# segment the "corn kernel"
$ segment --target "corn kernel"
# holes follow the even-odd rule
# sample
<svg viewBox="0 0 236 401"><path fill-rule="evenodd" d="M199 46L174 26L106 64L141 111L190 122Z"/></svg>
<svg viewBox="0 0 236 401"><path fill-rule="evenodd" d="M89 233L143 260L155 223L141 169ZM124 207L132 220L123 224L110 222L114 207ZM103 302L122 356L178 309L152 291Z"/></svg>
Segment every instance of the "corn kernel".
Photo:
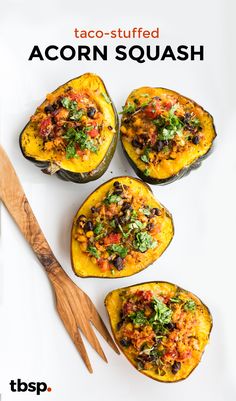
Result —
<svg viewBox="0 0 236 401"><path fill-rule="evenodd" d="M91 257L91 259L92 263L96 264L97 263L97 259L95 257Z"/></svg>
<svg viewBox="0 0 236 401"><path fill-rule="evenodd" d="M88 238L90 238L94 235L93 231L88 231L86 234L87 239Z"/></svg>
<svg viewBox="0 0 236 401"><path fill-rule="evenodd" d="M87 242L87 240L86 236L82 235L78 235L77 240L80 242Z"/></svg>
<svg viewBox="0 0 236 401"><path fill-rule="evenodd" d="M122 125L120 129L122 133L126 134L125 133L127 132L127 128L126 127Z"/></svg>

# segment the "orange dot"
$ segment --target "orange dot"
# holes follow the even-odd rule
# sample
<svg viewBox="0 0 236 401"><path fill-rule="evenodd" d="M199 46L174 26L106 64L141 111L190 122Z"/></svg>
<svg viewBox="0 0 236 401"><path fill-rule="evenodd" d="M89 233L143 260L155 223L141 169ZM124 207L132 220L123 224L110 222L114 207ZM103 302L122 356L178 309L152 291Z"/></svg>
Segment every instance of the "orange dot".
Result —
<svg viewBox="0 0 236 401"><path fill-rule="evenodd" d="M49 392L53 391L52 390L51 387L48 387L47 390Z"/></svg>

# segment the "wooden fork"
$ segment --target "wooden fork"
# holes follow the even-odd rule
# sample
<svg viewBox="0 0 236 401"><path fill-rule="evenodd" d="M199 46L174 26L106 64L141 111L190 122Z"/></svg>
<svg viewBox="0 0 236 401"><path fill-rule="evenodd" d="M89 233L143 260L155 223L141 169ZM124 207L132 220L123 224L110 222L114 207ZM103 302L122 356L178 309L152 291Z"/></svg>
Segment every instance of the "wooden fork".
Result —
<svg viewBox="0 0 236 401"><path fill-rule="evenodd" d="M14 169L8 157L0 145L0 197L22 233L30 245L45 270L50 281L54 289L56 297L56 306L63 323L82 358L90 373L93 372L92 367L80 334L79 328L89 342L102 358L107 362L106 357L91 326L91 322L117 354L120 354L113 340L90 298L71 280L60 265L53 253L34 215Z"/></svg>

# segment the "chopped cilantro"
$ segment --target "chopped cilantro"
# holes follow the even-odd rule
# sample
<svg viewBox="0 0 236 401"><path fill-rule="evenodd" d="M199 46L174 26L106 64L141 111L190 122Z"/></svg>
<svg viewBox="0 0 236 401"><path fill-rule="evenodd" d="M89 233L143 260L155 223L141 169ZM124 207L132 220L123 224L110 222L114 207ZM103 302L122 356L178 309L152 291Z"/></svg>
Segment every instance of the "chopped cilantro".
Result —
<svg viewBox="0 0 236 401"><path fill-rule="evenodd" d="M65 97L66 98L62 98L61 101L62 106L69 110L71 105L71 100L69 98Z"/></svg>
<svg viewBox="0 0 236 401"><path fill-rule="evenodd" d="M116 227L116 223L114 219L110 221L110 226L114 228Z"/></svg>
<svg viewBox="0 0 236 401"><path fill-rule="evenodd" d="M117 203L122 199L119 195L112 193L108 193L104 201L105 204Z"/></svg>
<svg viewBox="0 0 236 401"><path fill-rule="evenodd" d="M194 300L190 299L186 301L184 306L184 310L187 311L194 311L196 308L196 304Z"/></svg>
<svg viewBox="0 0 236 401"><path fill-rule="evenodd" d="M100 223L99 223L97 224L96 225L93 231L94 231L94 234L99 235L103 228L103 225Z"/></svg>
<svg viewBox="0 0 236 401"><path fill-rule="evenodd" d="M127 256L128 250L127 248L121 245L115 244L111 245L108 249L108 252L113 253L114 253L118 254L121 258L125 258Z"/></svg>
<svg viewBox="0 0 236 401"><path fill-rule="evenodd" d="M62 97L61 102L62 106L66 108L70 112L69 117L70 120L78 121L83 116L84 112L84 110L82 109L78 110L78 106L77 102L72 100L67 97L63 98Z"/></svg>
<svg viewBox="0 0 236 401"><path fill-rule="evenodd" d="M140 229L144 228L144 224L140 221L138 220L134 220L134 221L128 224L128 228L132 230L134 229L138 229L142 230Z"/></svg>
<svg viewBox="0 0 236 401"><path fill-rule="evenodd" d="M174 298L170 298L170 301L173 303L180 303L181 301L181 299L177 297L172 297Z"/></svg>
<svg viewBox="0 0 236 401"><path fill-rule="evenodd" d="M147 207L145 208L141 208L138 210L146 216L150 216L151 213L149 208Z"/></svg>
<svg viewBox="0 0 236 401"><path fill-rule="evenodd" d="M130 114L136 111L136 105L134 104L132 104L128 102L129 103L125 106L121 108L123 109L122 112L119 114L128 114L126 113Z"/></svg>
<svg viewBox="0 0 236 401"><path fill-rule="evenodd" d="M150 148L148 148L146 147L143 153L140 157L141 160L145 163L149 163L149 156Z"/></svg>
<svg viewBox="0 0 236 401"><path fill-rule="evenodd" d="M178 108L178 104L174 104L171 108L166 119L162 117L157 118L159 119L153 120L153 123L159 128L158 137L159 140L169 140L173 139L175 135L177 135L181 136L183 132L183 124L181 120L176 116L175 112Z"/></svg>
<svg viewBox="0 0 236 401"><path fill-rule="evenodd" d="M134 247L140 251L141 253L145 252L149 249L152 249L156 247L157 243L157 241L152 238L152 236L145 231L144 232L140 232L136 233L134 243Z"/></svg>
<svg viewBox="0 0 236 401"><path fill-rule="evenodd" d="M130 315L129 316L129 317L135 325L145 325L147 323L147 319L144 314L144 311L137 311L137 312Z"/></svg>
<svg viewBox="0 0 236 401"><path fill-rule="evenodd" d="M73 128L69 128L63 137L65 139L69 142L68 143L66 147L66 158L69 159L75 157L76 157L76 150L75 145L78 144L81 150L89 149L92 152L96 152L97 148L94 144L94 143L88 136L85 129L81 130L77 130Z"/></svg>
<svg viewBox="0 0 236 401"><path fill-rule="evenodd" d="M66 159L70 159L76 157L78 157L76 153L76 151L75 144L73 143L69 143L66 148Z"/></svg>
<svg viewBox="0 0 236 401"><path fill-rule="evenodd" d="M150 319L153 324L156 321L162 325L164 325L170 323L172 315L172 310L165 305L162 301L156 298L154 298L153 301L153 307L155 312L154 316Z"/></svg>
<svg viewBox="0 0 236 401"><path fill-rule="evenodd" d="M100 257L100 253L98 251L96 247L90 245L89 247L88 245L87 251L93 256L98 259Z"/></svg>
<svg viewBox="0 0 236 401"><path fill-rule="evenodd" d="M150 170L146 168L143 173L144 173L145 176L149 176L150 174Z"/></svg>

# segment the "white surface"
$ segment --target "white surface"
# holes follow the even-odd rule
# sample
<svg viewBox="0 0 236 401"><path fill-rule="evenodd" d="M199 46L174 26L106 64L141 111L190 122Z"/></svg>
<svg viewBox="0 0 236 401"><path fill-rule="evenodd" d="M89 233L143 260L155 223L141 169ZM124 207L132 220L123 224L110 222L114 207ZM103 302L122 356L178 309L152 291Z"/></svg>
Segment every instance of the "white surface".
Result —
<svg viewBox="0 0 236 401"><path fill-rule="evenodd" d="M0 92L1 106L0 127L1 140L14 164L35 213L57 257L73 280L89 294L108 325L108 321L102 301L109 290L149 280L165 280L174 282L195 293L209 306L213 314L214 324L210 343L199 366L186 381L175 384L162 384L151 380L135 371L123 356L116 356L105 342L100 341L109 361L107 366L86 343L94 370L93 376L88 373L54 310L52 292L45 274L3 207L1 211L0 309L1 313L0 373L2 399L6 401L19 400L34 400L36 396L31 393L11 393L8 382L12 379L20 378L26 381L46 381L53 393L42 393L40 400L75 401L79 400L94 401L122 400L139 401L146 399L164 401L232 401L236 398L235 378L235 225L236 221L235 170L236 166L235 153L236 144L235 125L235 56L233 60L235 2L219 0L191 2L184 0L139 2L109 2L47 1L33 2L29 0L1 2L1 57ZM204 162L201 168L180 181L164 187L153 187L156 196L173 214L175 226L175 239L160 260L143 272L130 278L114 280L80 279L75 277L71 270L69 256L69 243L71 220L82 201L98 185L116 175L133 174L118 144L115 156L106 174L96 182L83 185L63 182L53 177L46 176L22 157L18 144L18 136L30 116L46 94L70 79L87 71L95 72L103 78L119 111L131 89L144 85L162 86L176 90L197 101L213 114L218 135L214 154ZM27 57L34 44L76 44L72 32L75 26L91 28L133 27L140 26L151 28L160 27L160 44L205 44L205 62L148 62L141 64L131 61L94 62L62 61L28 62ZM133 43L149 44L147 40Z"/></svg>

